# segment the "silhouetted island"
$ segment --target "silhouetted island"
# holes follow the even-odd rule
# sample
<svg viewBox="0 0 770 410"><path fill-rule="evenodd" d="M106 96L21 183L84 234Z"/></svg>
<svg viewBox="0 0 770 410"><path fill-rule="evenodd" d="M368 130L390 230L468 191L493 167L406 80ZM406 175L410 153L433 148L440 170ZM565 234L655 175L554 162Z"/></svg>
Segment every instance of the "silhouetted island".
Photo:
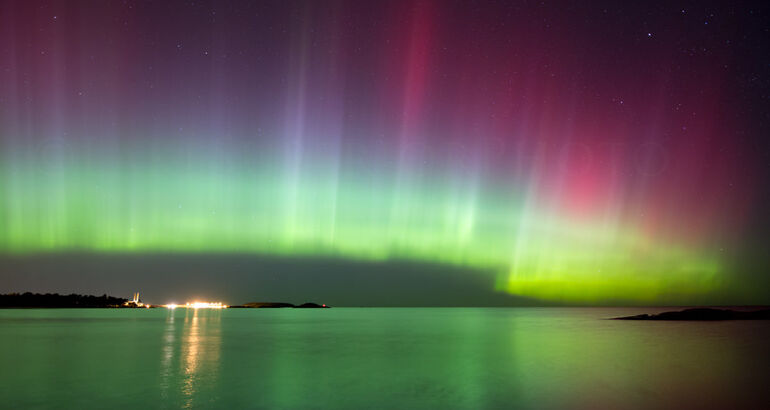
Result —
<svg viewBox="0 0 770 410"><path fill-rule="evenodd" d="M0 308L114 308L123 307L128 300L123 298L119 298L106 295L99 296L74 294L64 295L47 293L45 294L27 292L22 294L17 293L5 294L0 295Z"/></svg>
<svg viewBox="0 0 770 410"><path fill-rule="evenodd" d="M74 294L64 295L48 293L44 294L27 292L21 293L0 294L0 308L152 308L163 307L163 305L153 305L141 302L138 297L138 293L134 295L134 299L130 300L106 295L99 296ZM233 308L329 308L329 306L308 302L298 305L282 302L253 302L228 307Z"/></svg>
<svg viewBox="0 0 770 410"><path fill-rule="evenodd" d="M766 309L751 311L738 311L726 309L702 308L693 308L680 311L671 311L653 315L645 314L624 317L612 318L615 320L650 320L673 321L711 321L734 320L770 320L770 309Z"/></svg>
<svg viewBox="0 0 770 410"><path fill-rule="evenodd" d="M251 302L240 305L228 306L231 308L288 308L296 307L291 303L275 302Z"/></svg>
<svg viewBox="0 0 770 410"><path fill-rule="evenodd" d="M294 306L297 308L327 308L329 307L324 304L325 305L319 305L315 303L311 303L309 302L298 306Z"/></svg>
<svg viewBox="0 0 770 410"><path fill-rule="evenodd" d="M315 303L310 303L310 302L299 305L295 305L290 303L280 302L251 302L240 305L230 306L230 308L329 308L329 306L323 305L319 305Z"/></svg>

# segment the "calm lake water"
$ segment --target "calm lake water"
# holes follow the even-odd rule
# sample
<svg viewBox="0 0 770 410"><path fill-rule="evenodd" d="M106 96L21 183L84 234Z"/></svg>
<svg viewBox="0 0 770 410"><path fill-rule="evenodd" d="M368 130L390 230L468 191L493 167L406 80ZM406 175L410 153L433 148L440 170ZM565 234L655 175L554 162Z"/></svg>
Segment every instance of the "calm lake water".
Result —
<svg viewBox="0 0 770 410"><path fill-rule="evenodd" d="M711 408L766 407L770 402L770 321L700 323L611 321L604 318L644 312L650 309L546 308L476 309L472 308L338 308L321 310L276 309L178 310L0 310L0 408L346 408L350 409L381 408Z"/></svg>

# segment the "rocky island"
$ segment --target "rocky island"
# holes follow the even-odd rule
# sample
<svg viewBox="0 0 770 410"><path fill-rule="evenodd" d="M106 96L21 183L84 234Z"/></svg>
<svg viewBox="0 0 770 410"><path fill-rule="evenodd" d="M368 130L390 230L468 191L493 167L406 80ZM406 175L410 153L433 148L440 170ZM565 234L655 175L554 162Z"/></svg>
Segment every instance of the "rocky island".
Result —
<svg viewBox="0 0 770 410"><path fill-rule="evenodd" d="M315 303L308 302L300 305L295 305L290 303L282 302L251 302L240 305L230 306L230 308L329 308L326 304L319 305Z"/></svg>
<svg viewBox="0 0 770 410"><path fill-rule="evenodd" d="M735 320L770 320L770 309L766 309L750 311L741 311L726 309L702 308L692 308L679 311L671 311L653 315L645 314L624 317L612 318L615 320L638 320L671 321L712 321Z"/></svg>

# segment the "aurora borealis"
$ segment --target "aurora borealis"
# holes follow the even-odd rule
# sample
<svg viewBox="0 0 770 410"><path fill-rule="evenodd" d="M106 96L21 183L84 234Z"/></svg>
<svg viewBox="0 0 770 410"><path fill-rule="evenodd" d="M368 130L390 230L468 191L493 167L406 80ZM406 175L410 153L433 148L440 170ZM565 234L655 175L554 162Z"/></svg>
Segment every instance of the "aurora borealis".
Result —
<svg viewBox="0 0 770 410"><path fill-rule="evenodd" d="M77 252L104 254L258 254L289 258L326 257L357 261L413 261L488 271L494 276L494 291L546 301L668 303L715 299L744 304L768 300L757 232L766 225L767 110L755 104L767 96L767 10L747 4L728 8L661 3L646 5L437 1L413 2L89 2L3 2L0 17L0 254L11 257Z"/></svg>

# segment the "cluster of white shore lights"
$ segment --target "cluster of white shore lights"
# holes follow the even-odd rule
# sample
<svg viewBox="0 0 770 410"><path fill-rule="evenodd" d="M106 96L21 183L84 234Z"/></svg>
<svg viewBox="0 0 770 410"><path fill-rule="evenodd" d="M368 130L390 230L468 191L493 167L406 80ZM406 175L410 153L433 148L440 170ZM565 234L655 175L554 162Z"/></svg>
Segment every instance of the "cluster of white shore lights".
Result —
<svg viewBox="0 0 770 410"><path fill-rule="evenodd" d="M189 302L183 305L171 304L167 304L163 306L170 309L183 308L202 309L200 308L213 309L223 309L229 307L220 302L199 302Z"/></svg>

